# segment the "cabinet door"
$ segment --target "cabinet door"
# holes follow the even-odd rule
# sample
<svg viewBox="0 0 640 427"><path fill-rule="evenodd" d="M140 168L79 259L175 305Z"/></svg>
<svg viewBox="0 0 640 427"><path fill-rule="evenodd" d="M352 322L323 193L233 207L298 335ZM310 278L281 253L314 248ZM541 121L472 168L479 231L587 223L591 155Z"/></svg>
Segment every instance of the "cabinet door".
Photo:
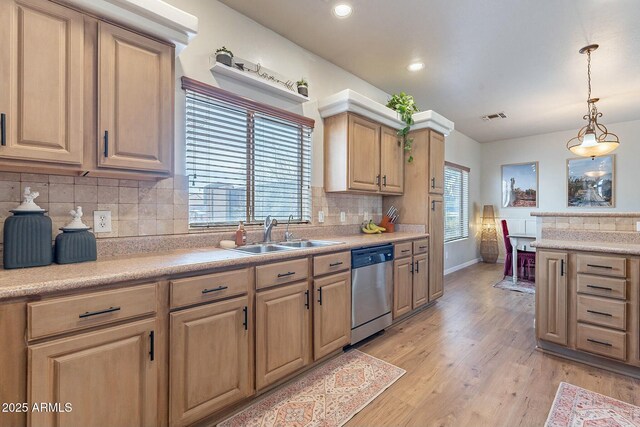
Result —
<svg viewBox="0 0 640 427"><path fill-rule="evenodd" d="M279 288L256 293L256 388L259 390L293 373L311 362L310 323L310 304L309 284L305 281Z"/></svg>
<svg viewBox="0 0 640 427"><path fill-rule="evenodd" d="M98 98L98 166L103 167L143 171L170 172L172 168L173 126L173 77L172 62L173 48L118 27L100 21L98 28L99 48L98 71L99 75Z"/></svg>
<svg viewBox="0 0 640 427"><path fill-rule="evenodd" d="M428 258L427 254L415 255L413 259L414 264L413 285L413 309L420 307L428 302L428 285L429 279L428 270Z"/></svg>
<svg viewBox="0 0 640 427"><path fill-rule="evenodd" d="M412 257L397 259L394 262L394 292L393 317L396 318L411 311L412 309L412 292L413 294L412 283L413 268Z"/></svg>
<svg viewBox="0 0 640 427"><path fill-rule="evenodd" d="M249 342L251 335L248 298L243 297L176 312L171 314L170 392L170 420L172 426L189 425L198 420L252 394L251 380L252 374Z"/></svg>
<svg viewBox="0 0 640 427"><path fill-rule="evenodd" d="M429 302L441 297L444 292L444 224L443 197L438 195L429 197L429 243L429 250L428 254L429 262Z"/></svg>
<svg viewBox="0 0 640 427"><path fill-rule="evenodd" d="M29 404L44 402L59 403L63 406L67 403L71 404L70 412L29 412L30 426L152 426L158 424L158 363L155 359L154 336L157 322L152 319L36 345L28 347L29 359Z"/></svg>
<svg viewBox="0 0 640 427"><path fill-rule="evenodd" d="M429 155L429 183L430 193L435 194L444 194L444 165L445 161L444 154L445 156L444 135L431 131L430 130Z"/></svg>
<svg viewBox="0 0 640 427"><path fill-rule="evenodd" d="M385 127L381 127L381 184L380 188L382 193L395 194L402 194L404 181L404 152L403 145L395 130Z"/></svg>
<svg viewBox="0 0 640 427"><path fill-rule="evenodd" d="M0 4L0 101L0 112L2 116L4 137L0 149L0 158L20 160L31 160L80 165L83 157L83 76L84 22L82 14L46 0L3 0Z"/></svg>
<svg viewBox="0 0 640 427"><path fill-rule="evenodd" d="M346 272L314 280L314 361L350 343L351 327L350 318L351 298L351 272Z"/></svg>
<svg viewBox="0 0 640 427"><path fill-rule="evenodd" d="M374 122L356 116L350 115L349 120L348 141L349 171L349 189L354 190L360 190L377 192L380 188L380 125Z"/></svg>
<svg viewBox="0 0 640 427"><path fill-rule="evenodd" d="M568 317L567 313L568 297L567 276L567 254L560 252L537 251L536 256L536 318L537 338L563 345L567 345Z"/></svg>

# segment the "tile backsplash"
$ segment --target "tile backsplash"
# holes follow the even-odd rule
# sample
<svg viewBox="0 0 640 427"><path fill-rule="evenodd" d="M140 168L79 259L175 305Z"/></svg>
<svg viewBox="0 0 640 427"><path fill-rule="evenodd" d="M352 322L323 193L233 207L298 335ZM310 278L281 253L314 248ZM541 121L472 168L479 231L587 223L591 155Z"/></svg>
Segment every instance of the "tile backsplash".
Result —
<svg viewBox="0 0 640 427"><path fill-rule="evenodd" d="M613 213L609 216L605 216L601 215L597 216L544 216L539 218L542 230L573 230L596 231L636 231L636 223L640 221L640 217L620 216Z"/></svg>

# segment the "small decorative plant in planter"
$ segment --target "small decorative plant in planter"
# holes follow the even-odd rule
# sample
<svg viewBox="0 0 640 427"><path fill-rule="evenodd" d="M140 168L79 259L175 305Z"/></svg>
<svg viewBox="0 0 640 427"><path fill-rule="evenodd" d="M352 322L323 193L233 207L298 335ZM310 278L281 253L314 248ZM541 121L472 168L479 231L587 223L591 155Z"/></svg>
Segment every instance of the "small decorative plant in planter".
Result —
<svg viewBox="0 0 640 427"><path fill-rule="evenodd" d="M302 79L296 82L298 93L306 97L308 97L308 83L304 78L300 78Z"/></svg>
<svg viewBox="0 0 640 427"><path fill-rule="evenodd" d="M233 53L224 46L222 46L222 47L216 50L216 61L228 66L232 66Z"/></svg>
<svg viewBox="0 0 640 427"><path fill-rule="evenodd" d="M407 94L403 92L398 94L394 94L387 104L387 107L397 112L401 120L405 123L405 127L397 132L398 136L402 138L404 150L411 153L413 138L407 137L411 127L414 123L413 114L419 111L419 109L415 103L413 96ZM410 164L413 160L413 156L410 154L407 160Z"/></svg>

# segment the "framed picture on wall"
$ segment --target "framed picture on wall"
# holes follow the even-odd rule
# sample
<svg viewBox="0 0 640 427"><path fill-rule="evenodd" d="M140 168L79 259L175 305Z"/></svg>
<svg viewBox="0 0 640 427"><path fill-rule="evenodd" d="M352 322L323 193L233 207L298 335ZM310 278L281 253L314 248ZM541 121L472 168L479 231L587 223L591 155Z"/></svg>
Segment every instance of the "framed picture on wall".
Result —
<svg viewBox="0 0 640 427"><path fill-rule="evenodd" d="M502 208L518 207L533 208L538 207L538 162L523 163L502 165Z"/></svg>
<svg viewBox="0 0 640 427"><path fill-rule="evenodd" d="M615 155L607 155L594 158L576 158L567 160L567 207L603 207L608 208L615 207Z"/></svg>

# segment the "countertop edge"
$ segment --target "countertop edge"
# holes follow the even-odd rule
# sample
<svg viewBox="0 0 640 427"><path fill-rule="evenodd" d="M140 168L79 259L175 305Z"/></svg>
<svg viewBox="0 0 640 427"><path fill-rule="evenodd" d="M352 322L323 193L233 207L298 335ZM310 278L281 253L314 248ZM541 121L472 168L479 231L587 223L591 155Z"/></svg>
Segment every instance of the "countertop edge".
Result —
<svg viewBox="0 0 640 427"><path fill-rule="evenodd" d="M554 240L550 239L540 239L531 243L531 246L540 249L572 250L590 252L602 252L616 254L636 256L640 256L640 244L628 244L612 242L601 242L595 243L591 242L579 241Z"/></svg>
<svg viewBox="0 0 640 427"><path fill-rule="evenodd" d="M626 218L631 217L635 217L640 218L640 212L620 212L608 211L598 212L564 211L562 212L530 212L530 216L535 217L624 217Z"/></svg>

